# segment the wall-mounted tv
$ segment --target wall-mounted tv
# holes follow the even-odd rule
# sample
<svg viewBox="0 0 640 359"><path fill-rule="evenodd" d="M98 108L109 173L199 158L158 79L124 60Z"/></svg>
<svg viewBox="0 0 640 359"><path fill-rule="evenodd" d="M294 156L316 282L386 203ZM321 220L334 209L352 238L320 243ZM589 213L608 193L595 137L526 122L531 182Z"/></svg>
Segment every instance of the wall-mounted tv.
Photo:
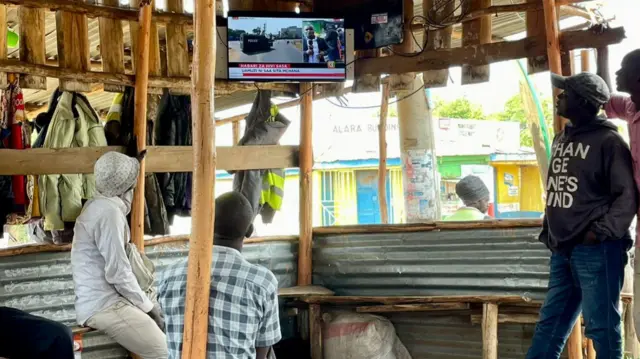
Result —
<svg viewBox="0 0 640 359"><path fill-rule="evenodd" d="M304 81L327 82L345 81L347 76L347 50L347 38L344 26L344 18L329 17L310 14L238 12L229 12L227 22L228 79L239 81L302 82Z"/></svg>

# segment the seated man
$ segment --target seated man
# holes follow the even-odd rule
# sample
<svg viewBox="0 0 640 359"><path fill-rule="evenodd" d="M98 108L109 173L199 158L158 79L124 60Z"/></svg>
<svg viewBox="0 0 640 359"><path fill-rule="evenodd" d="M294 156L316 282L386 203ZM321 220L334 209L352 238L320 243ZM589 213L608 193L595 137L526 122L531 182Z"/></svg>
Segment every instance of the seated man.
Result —
<svg viewBox="0 0 640 359"><path fill-rule="evenodd" d="M13 308L0 307L0 357L10 359L34 358L43 359L74 359L74 346L72 332L70 328L60 323L44 318L32 315Z"/></svg>
<svg viewBox="0 0 640 359"><path fill-rule="evenodd" d="M207 358L224 359L265 359L272 345L276 344L281 338L278 309L278 283L274 275L266 268L249 263L241 254L244 238L251 235L254 216L253 210L248 200L240 192L228 192L215 199L215 220L213 238L214 242L209 309L209 330L207 350ZM158 295L166 317L169 358L180 359L183 336L187 270L186 259L168 267L161 276Z"/></svg>
<svg viewBox="0 0 640 359"><path fill-rule="evenodd" d="M100 330L131 352L145 359L163 359L167 357L166 338L162 330L162 314L158 304L154 305L140 287L128 258L125 247L130 240L130 232L126 217L131 209L134 189L140 169L139 160L117 152L108 152L99 158L95 165L96 195L86 203L76 222L71 254L71 263L76 295L75 308L78 323Z"/></svg>
<svg viewBox="0 0 640 359"><path fill-rule="evenodd" d="M463 202L465 206L459 209L452 215L444 219L444 221L478 221L487 219L491 219L487 214L489 208L490 192L480 177L469 175L460 180L456 185L456 194Z"/></svg>
<svg viewBox="0 0 640 359"><path fill-rule="evenodd" d="M560 357L567 339L581 311L584 316L587 337L593 340L597 358L622 359L621 315L619 309L620 294L624 278L624 270L631 241L628 230L638 208L638 195L633 177L633 166L629 149L613 124L598 116L599 111L611 96L604 80L594 74L582 73L568 78L552 75L552 84L565 91L558 96L557 114L569 119L571 124L555 136L547 183L547 203L540 240L551 250L549 287L546 299L540 311L540 317L526 359L556 359Z"/></svg>

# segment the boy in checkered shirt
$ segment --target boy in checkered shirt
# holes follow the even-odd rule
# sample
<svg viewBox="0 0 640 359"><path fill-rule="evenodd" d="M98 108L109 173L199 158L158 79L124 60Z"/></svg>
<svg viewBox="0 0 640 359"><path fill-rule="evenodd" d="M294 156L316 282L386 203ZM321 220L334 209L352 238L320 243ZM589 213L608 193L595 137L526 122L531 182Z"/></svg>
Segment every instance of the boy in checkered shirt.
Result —
<svg viewBox="0 0 640 359"><path fill-rule="evenodd" d="M249 236L253 230L252 222L254 218L253 210L248 200L240 192L227 192L216 199L213 260L211 272L211 283L209 313L209 327L207 351L208 358L223 359L266 359L272 345L280 341L281 337L278 308L278 282L274 275L266 268L252 264L245 260L241 253L244 238ZM159 300L165 313L167 341L170 359L181 357L182 341L183 336L187 270L187 259L168 267L163 273L159 283Z"/></svg>

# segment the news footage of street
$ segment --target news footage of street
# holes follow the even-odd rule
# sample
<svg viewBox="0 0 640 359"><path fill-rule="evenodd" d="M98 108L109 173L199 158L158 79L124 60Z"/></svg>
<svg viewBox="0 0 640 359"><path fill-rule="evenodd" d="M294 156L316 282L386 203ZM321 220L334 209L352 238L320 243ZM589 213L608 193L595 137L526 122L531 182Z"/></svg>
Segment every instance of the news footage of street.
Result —
<svg viewBox="0 0 640 359"><path fill-rule="evenodd" d="M327 19L260 18L229 18L228 35L229 63L246 64L268 63L273 64L319 64L319 67L343 67L345 60L345 33L343 20Z"/></svg>

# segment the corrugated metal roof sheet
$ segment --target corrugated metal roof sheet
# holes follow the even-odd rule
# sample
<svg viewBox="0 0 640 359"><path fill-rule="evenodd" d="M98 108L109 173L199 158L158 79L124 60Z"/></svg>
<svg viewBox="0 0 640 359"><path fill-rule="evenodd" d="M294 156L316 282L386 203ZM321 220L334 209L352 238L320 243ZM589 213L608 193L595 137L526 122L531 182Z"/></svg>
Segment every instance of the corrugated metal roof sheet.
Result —
<svg viewBox="0 0 640 359"><path fill-rule="evenodd" d="M480 325L472 325L468 316L436 316L425 313L394 313L387 316L394 325L398 336L409 351L413 359L476 359L482 357L482 329ZM500 324L498 330L498 358L503 359L523 359L530 345L534 330L534 325L506 324ZM562 357L566 359L566 350Z"/></svg>
<svg viewBox="0 0 640 359"><path fill-rule="evenodd" d="M70 252L42 253L2 258L0 265L0 306L8 306L64 323L71 326L75 326L74 289L71 272ZM246 244L242 253L250 262L269 268L276 276L281 288L295 286L297 282L297 242L278 241L255 244ZM83 353L83 358L125 358L126 352L110 339L99 333L87 334L84 344L86 349ZM169 265L188 256L188 244L184 242L147 247L146 254L155 262L158 273Z"/></svg>
<svg viewBox="0 0 640 359"><path fill-rule="evenodd" d="M313 271L314 284L325 286L340 295L384 296L403 295L517 295L539 300L543 299L547 291L549 250L537 240L539 228L518 229L447 230L427 232L401 233L387 233L321 236L314 239L313 258L314 262Z"/></svg>

